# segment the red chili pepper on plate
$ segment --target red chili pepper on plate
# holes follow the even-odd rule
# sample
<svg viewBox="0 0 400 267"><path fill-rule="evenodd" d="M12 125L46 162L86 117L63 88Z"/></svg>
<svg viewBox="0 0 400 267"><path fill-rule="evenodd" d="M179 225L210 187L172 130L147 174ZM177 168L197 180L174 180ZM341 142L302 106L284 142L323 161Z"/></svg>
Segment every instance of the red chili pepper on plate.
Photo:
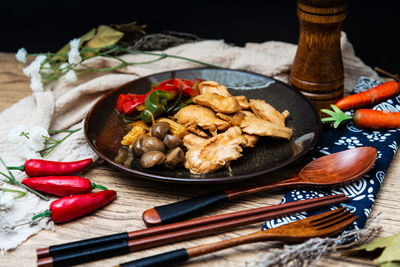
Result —
<svg viewBox="0 0 400 267"><path fill-rule="evenodd" d="M146 97L145 95L131 94L120 94L117 100L116 107L117 110L121 113L123 113L128 114L133 112L136 108L144 103Z"/></svg>
<svg viewBox="0 0 400 267"><path fill-rule="evenodd" d="M49 209L43 212L32 217L32 220L42 217L50 217L56 223L61 223L69 221L82 216L96 210L112 201L116 196L116 191L112 190L99 191L100 192L69 196L60 198L60 199L53 201L50 205Z"/></svg>
<svg viewBox="0 0 400 267"><path fill-rule="evenodd" d="M52 176L69 175L74 175L86 169L93 161L90 157L79 161L69 162L64 162L50 161L38 159L31 159L26 161L24 165L13 167L7 167L11 170L16 170L25 171L26 174L31 177L44 176L49 176L54 175Z"/></svg>
<svg viewBox="0 0 400 267"><path fill-rule="evenodd" d="M193 84L195 84L191 81L183 79L174 79L173 83L177 88L181 87L183 92L192 97L198 95L198 92L193 89Z"/></svg>
<svg viewBox="0 0 400 267"><path fill-rule="evenodd" d="M199 79L190 80L184 79L170 79L162 82L145 94L144 95L134 94L120 94L117 100L116 106L115 107L120 113L129 114L135 111L137 107L141 106L145 103L145 99L154 91L160 90L168 92L174 92L179 94L181 89L184 95L192 97L198 95L197 91L192 88L197 83L203 81Z"/></svg>
<svg viewBox="0 0 400 267"><path fill-rule="evenodd" d="M162 87L169 84L169 85L173 85L173 81L176 79L170 79L160 82L156 88L158 87Z"/></svg>
<svg viewBox="0 0 400 267"><path fill-rule="evenodd" d="M197 91L193 89L194 84L203 81L200 79L189 80L187 79L181 79L175 78L177 79L172 79L166 80L162 82L155 88L152 90L175 90L178 94L181 86L183 92L187 95L190 96L194 96L199 95ZM171 88L176 88L174 89Z"/></svg>
<svg viewBox="0 0 400 267"><path fill-rule="evenodd" d="M54 195L61 196L65 196L90 193L94 188L98 188L103 190L107 190L107 188L103 186L92 183L89 179L77 176L46 176L42 177L38 177L28 178L22 180L22 184L23 184L35 190Z"/></svg>

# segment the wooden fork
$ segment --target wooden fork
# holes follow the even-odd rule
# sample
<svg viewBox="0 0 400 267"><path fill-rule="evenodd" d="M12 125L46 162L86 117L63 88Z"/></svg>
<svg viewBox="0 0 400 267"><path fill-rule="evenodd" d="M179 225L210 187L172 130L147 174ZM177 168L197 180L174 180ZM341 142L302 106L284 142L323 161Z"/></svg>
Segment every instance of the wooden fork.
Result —
<svg viewBox="0 0 400 267"><path fill-rule="evenodd" d="M255 242L276 240L281 241L299 242L316 237L325 237L335 235L339 233L355 221L358 217L352 214L343 207L338 209L330 211L297 221L275 228L256 232L235 238L213 243L185 249L185 248L125 263L118 265L122 267L153 266L162 266L169 264L187 261L189 259L209 253L236 246Z"/></svg>

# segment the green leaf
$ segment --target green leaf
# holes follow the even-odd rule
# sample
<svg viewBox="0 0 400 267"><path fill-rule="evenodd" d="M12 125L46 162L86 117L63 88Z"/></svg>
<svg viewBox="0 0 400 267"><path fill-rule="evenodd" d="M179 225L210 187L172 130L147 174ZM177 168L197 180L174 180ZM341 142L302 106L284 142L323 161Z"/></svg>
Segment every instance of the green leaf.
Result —
<svg viewBox="0 0 400 267"><path fill-rule="evenodd" d="M335 112L331 110L325 109L321 109L321 112L325 113L331 116L334 116L335 114Z"/></svg>
<svg viewBox="0 0 400 267"><path fill-rule="evenodd" d="M146 26L147 25L137 25L137 23L136 22L132 22L130 23L117 25L115 24L109 25L113 28L117 30L126 34L137 32L141 33L142 34L146 34L146 32L144 30Z"/></svg>
<svg viewBox="0 0 400 267"><path fill-rule="evenodd" d="M86 42L92 39L96 32L96 31L95 27L88 32L80 37L79 36L80 42L79 48L80 47ZM69 52L70 48L70 47L69 43L65 45L56 53L59 54L66 54ZM67 58L60 55L56 55L52 57L52 60L60 60L64 59L66 60Z"/></svg>
<svg viewBox="0 0 400 267"><path fill-rule="evenodd" d="M337 128L342 122L353 119L351 117L347 115L337 107L335 105L331 105L331 106L333 110L334 111L326 109L321 109L321 113L322 112L327 114L331 116L330 117L324 118L320 121L325 122L334 122L333 125L334 128Z"/></svg>
<svg viewBox="0 0 400 267"><path fill-rule="evenodd" d="M1 188L1 191L6 192L15 193L19 195L17 196L16 196L12 199L17 199L25 196L28 193L18 190L9 189L5 188Z"/></svg>
<svg viewBox="0 0 400 267"><path fill-rule="evenodd" d="M100 48L110 46L116 43L123 37L124 33L120 31L116 30L109 26L104 25L100 25L97 29L97 31L95 35L85 44L85 47L94 48Z"/></svg>
<svg viewBox="0 0 400 267"><path fill-rule="evenodd" d="M321 121L324 122L329 122L336 121L336 119L331 117L326 117L328 118L322 118Z"/></svg>
<svg viewBox="0 0 400 267"><path fill-rule="evenodd" d="M381 256L374 260L374 263L379 264L381 264L387 262L400 261L400 233L397 234L388 239L386 239L387 243L385 247L386 247L382 253Z"/></svg>
<svg viewBox="0 0 400 267"><path fill-rule="evenodd" d="M363 245L357 248L353 249L347 251L346 254L350 254L361 250L365 250L369 252L373 251L377 249L383 249L382 253L379 257L374 260L374 263L382 266L389 267L400 266L400 232L391 236L374 239L371 243Z"/></svg>
<svg viewBox="0 0 400 267"><path fill-rule="evenodd" d="M383 267L400 267L400 262L386 262L388 263L384 263L379 266Z"/></svg>

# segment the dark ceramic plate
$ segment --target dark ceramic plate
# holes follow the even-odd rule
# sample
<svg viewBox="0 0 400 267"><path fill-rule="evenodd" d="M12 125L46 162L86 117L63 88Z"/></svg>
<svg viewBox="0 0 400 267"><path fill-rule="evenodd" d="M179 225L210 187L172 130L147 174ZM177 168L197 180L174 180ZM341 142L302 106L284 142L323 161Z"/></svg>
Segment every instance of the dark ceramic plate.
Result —
<svg viewBox="0 0 400 267"><path fill-rule="evenodd" d="M274 171L298 160L307 153L316 142L319 136L321 126L319 116L309 101L300 93L282 82L257 74L243 71L224 69L198 68L164 72L144 77L124 85L116 89L99 99L89 112L86 118L85 127L85 135L90 145L99 156L107 162L118 169L134 176L155 180L170 182L191 183L223 183L240 181L256 177ZM118 95L124 93L134 93L143 94L148 91L152 83L157 83L170 78L177 78L213 80L227 86L232 95L246 95L248 99L264 99L280 111L289 110L290 114L286 121L287 126L293 129L294 134L291 140L280 140L267 137L260 138L255 148L244 148L242 157L231 163L231 172L225 167L209 174L203 175L194 175L183 167L173 171L163 167L155 169L143 169L137 164L131 169L116 163L113 159L117 152L122 137L126 132L125 125L114 108Z"/></svg>

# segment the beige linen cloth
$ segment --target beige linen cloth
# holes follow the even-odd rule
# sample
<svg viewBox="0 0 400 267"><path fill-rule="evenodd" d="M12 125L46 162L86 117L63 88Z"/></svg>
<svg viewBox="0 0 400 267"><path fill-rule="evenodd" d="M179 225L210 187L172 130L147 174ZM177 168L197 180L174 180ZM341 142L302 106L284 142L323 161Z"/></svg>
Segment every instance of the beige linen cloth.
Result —
<svg viewBox="0 0 400 267"><path fill-rule="evenodd" d="M39 126L49 129L55 129L82 128L84 117L94 102L105 92L123 84L149 74L165 71L193 67L201 67L201 65L179 59L168 58L155 63L143 65L129 66L112 73L98 73L88 76L83 76L73 83L69 83L63 78L46 88L44 92L37 92L21 100L0 114L0 154L9 166L21 165L24 161L16 154L16 145L7 143L8 130L19 124L27 126ZM277 41L270 41L262 43L249 43L242 47L231 46L220 40L210 40L186 44L168 49L164 52L173 55L184 56L226 68L246 70L270 76L285 82L288 81L290 68L296 52L296 45ZM22 223L29 221L32 215L47 209L51 201L45 202L29 192L25 197L12 201L8 208L0 210L0 248L4 251L15 248L30 236L52 225L48 219L42 219L38 225L33 226ZM351 89L360 76L364 76L379 79L378 75L357 57L352 46L344 33L341 34L341 44L345 73L345 89ZM97 156L90 148L85 140L83 130L79 130L60 146L46 159L64 161L72 161L90 157L96 160ZM94 68L101 68L115 66L119 62L108 58L97 57L84 63ZM138 62L155 58L150 56L140 55L122 55L123 59L130 62ZM15 172L17 179L23 179L26 175L21 172ZM24 190L3 183L2 187ZM3 200L7 194L0 194ZM0 171L5 171L2 166Z"/></svg>

